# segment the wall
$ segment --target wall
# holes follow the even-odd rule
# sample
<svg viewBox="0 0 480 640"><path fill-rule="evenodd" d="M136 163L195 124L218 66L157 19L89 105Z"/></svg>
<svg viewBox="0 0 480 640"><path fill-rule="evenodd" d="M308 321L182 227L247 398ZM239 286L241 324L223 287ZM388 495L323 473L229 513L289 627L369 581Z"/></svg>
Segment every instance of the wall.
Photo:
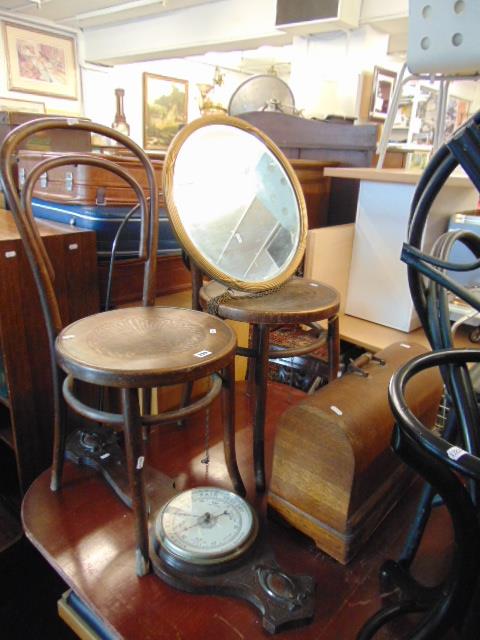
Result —
<svg viewBox="0 0 480 640"><path fill-rule="evenodd" d="M387 56L388 35L377 31L369 26L364 26L352 32L337 32L305 38L295 38L294 43L294 53L290 83L296 99L297 106L304 109L304 115L309 116L322 117L328 114L333 114L354 117L355 107L359 73L367 70L372 71L374 66L378 65L396 71L400 66L399 62Z"/></svg>
<svg viewBox="0 0 480 640"><path fill-rule="evenodd" d="M10 91L8 88L8 75L7 60L3 35L0 39L0 96L12 99L27 101L41 102L45 104L47 111L77 114L82 114L82 101L81 78L79 72L78 79L78 100L66 99L16 91ZM12 14L5 15L0 12L0 22L6 20L12 23L38 28L52 33L72 37L77 41L77 54L79 62L83 64L82 49L82 44L78 37L78 32L72 29L61 29L48 24L25 20L12 15Z"/></svg>
<svg viewBox="0 0 480 640"><path fill-rule="evenodd" d="M216 66L204 63L181 59L173 59L115 66L110 68L91 65L83 71L84 83L84 114L96 122L110 126L113 121L115 113L115 102L114 89L118 87L125 90L124 106L126 119L130 126L130 135L138 144L143 145L143 72L187 80L189 82L188 93L188 117L190 121L200 116L199 101L200 94L196 84L201 83L211 84ZM223 69L224 81L222 88L224 95L224 102L227 107L229 97L238 84L247 78L245 74Z"/></svg>

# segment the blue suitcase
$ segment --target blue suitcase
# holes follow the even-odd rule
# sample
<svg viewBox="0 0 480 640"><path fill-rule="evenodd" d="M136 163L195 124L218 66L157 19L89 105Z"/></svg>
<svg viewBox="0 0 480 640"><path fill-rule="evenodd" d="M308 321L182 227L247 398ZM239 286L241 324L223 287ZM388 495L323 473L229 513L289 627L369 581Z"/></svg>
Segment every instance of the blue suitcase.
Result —
<svg viewBox="0 0 480 640"><path fill-rule="evenodd" d="M97 253L100 258L107 258L111 255L112 244L118 229L123 220L132 208L131 206L97 206L61 204L34 198L32 202L33 216L78 227L83 229L96 231L97 241ZM138 211L130 219L122 231L118 241L116 258L131 258L138 255L138 251L140 232L140 217ZM159 230L158 255L177 255L181 253L180 247L175 237L165 209L161 208L159 218Z"/></svg>

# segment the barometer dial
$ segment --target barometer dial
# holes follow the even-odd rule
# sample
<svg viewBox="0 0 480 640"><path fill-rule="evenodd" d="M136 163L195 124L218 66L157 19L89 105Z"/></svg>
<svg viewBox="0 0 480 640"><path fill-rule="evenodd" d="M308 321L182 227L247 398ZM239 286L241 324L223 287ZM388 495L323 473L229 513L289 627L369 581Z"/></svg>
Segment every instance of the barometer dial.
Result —
<svg viewBox="0 0 480 640"><path fill-rule="evenodd" d="M157 517L155 525L157 538L165 551L182 560L198 564L213 564L234 559L246 551L255 540L258 527L256 517L250 505L242 498L233 492L213 487L199 487L182 492L165 504Z"/></svg>

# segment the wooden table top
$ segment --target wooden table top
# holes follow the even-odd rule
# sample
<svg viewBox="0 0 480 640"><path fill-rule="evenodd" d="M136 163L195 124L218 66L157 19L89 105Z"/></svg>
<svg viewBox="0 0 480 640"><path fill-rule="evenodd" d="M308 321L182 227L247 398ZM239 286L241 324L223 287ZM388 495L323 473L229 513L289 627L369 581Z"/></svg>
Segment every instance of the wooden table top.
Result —
<svg viewBox="0 0 480 640"><path fill-rule="evenodd" d="M40 219L36 219L38 229L42 237L49 236L82 233L94 233L91 231L77 228L77 227ZM20 236L11 212L0 208L0 240L18 240Z"/></svg>
<svg viewBox="0 0 480 640"><path fill-rule="evenodd" d="M135 575L133 516L93 472L67 464L64 488L56 495L49 490L49 475L46 471L30 487L23 504L23 521L27 536L65 581L116 636L130 640L186 640L208 636L221 640L256 640L268 637L255 610L244 601L210 596L196 596L176 591L151 574L141 579ZM287 572L313 575L317 586L315 618L311 625L282 633L283 638L308 640L354 640L361 624L380 607L378 576L379 566L388 557L397 558L405 529L414 510L417 491L415 486L378 530L358 557L345 567L319 551L310 540L278 522L268 518L268 536L279 563ZM223 459L219 413L215 406L210 421L210 463L207 468L200 461L204 454L204 418L193 418L183 429L173 425L152 432L147 459L176 482L177 490L200 485L230 486ZM237 392L237 450L240 469L252 503L264 518L266 499L255 495L251 460L252 430L248 425L249 401L243 384ZM435 533L425 541L424 550L417 564L418 574L429 581L449 563L449 519L441 508L434 512ZM305 394L273 382L269 387L266 433L267 479L269 475L274 425L286 408Z"/></svg>

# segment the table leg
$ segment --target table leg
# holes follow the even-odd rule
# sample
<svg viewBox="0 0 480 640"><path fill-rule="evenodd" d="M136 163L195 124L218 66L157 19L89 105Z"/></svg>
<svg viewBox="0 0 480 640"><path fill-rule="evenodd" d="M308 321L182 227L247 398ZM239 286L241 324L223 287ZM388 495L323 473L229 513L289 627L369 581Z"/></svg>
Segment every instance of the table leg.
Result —
<svg viewBox="0 0 480 640"><path fill-rule="evenodd" d="M259 324L253 326L253 344L256 345L255 370L255 392L254 407L253 430L253 449L254 467L256 488L258 492L264 492L266 484L265 478L264 445L265 437L264 432L266 412L267 382L268 366L269 332L269 325Z"/></svg>
<svg viewBox="0 0 480 640"><path fill-rule="evenodd" d="M235 367L234 360L223 370L223 380L222 403L224 430L224 442L225 460L229 475L236 493L242 496L246 496L246 490L239 472L236 455L235 432Z"/></svg>
<svg viewBox="0 0 480 640"><path fill-rule="evenodd" d="M138 576L144 576L150 571L150 565L148 547L148 528L145 493L143 473L144 461L144 450L142 436L142 427L137 389L122 389L122 407L124 418L125 447L127 463L127 469L132 499L132 505L135 522L136 546L136 572Z"/></svg>
<svg viewBox="0 0 480 640"><path fill-rule="evenodd" d="M339 335L339 319L338 314L328 319L327 341L328 343L328 373L329 381L333 381L337 378L339 367L340 340Z"/></svg>

